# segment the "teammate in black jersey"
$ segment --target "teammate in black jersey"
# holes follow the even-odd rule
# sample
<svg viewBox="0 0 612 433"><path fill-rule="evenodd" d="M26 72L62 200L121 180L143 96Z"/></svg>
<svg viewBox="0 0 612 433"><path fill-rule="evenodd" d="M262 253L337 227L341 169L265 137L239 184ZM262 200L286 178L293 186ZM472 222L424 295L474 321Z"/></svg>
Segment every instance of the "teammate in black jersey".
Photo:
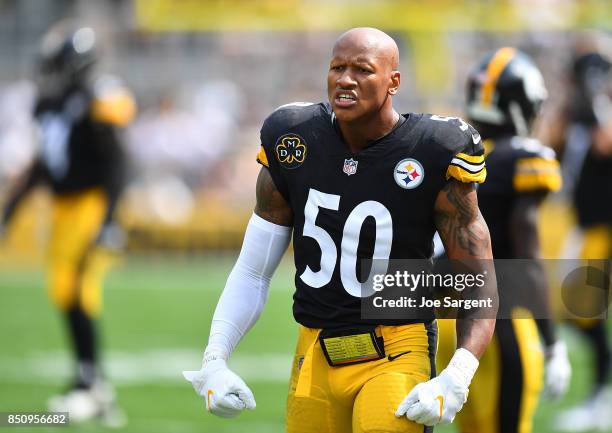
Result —
<svg viewBox="0 0 612 433"><path fill-rule="evenodd" d="M577 229L573 233L581 233L583 238L580 254L581 259L594 259L589 265L599 267L609 274L612 256L612 61L592 38L585 38L578 46L569 69L570 83L558 130L559 139L564 142L563 159L564 179L568 180L565 190L570 193L577 218ZM612 352L608 324L603 320L585 318L571 321L586 339L593 354L594 374L592 387L586 400L562 413L558 421L558 429L565 431L582 431L594 429L606 430L612 428L612 415L608 415L608 409L612 403L612 389L609 385L612 369ZM579 284L575 289L581 293L583 289ZM568 242L576 243L574 235ZM610 288L602 288L609 293Z"/></svg>
<svg viewBox="0 0 612 433"><path fill-rule="evenodd" d="M500 300L500 309L503 318L497 321L493 341L481 359L481 365L474 379L469 400L458 418L460 431L466 433L480 432L495 433L530 432L542 383L544 363L546 359L546 390L554 397L560 397L567 389L571 371L564 343L556 338L554 323L546 317L549 300L547 281L540 258L537 218L538 208L549 192L556 191L561 187L560 169L553 150L528 136L547 93L541 73L528 56L513 48L506 47L489 54L470 73L467 86L467 110L469 119L481 133L487 150L486 162L490 175L478 191L479 204L490 231L495 259L526 259L496 266L501 293L519 292L524 284L531 289L515 296L519 302ZM454 349L454 333L451 321L441 320L440 325L440 363L448 358ZM532 318L533 312L524 310L535 306L540 316L537 321ZM543 337L546 357L540 349L539 328ZM520 282L516 282L516 273L521 273Z"/></svg>
<svg viewBox="0 0 612 433"><path fill-rule="evenodd" d="M494 320L467 318L457 321L458 349L447 367L435 378L436 321L401 319L384 322L364 319L361 315L361 303L367 293L357 275L361 259L430 259L434 232L439 231L451 258L482 259L481 267L492 257L488 229L478 209L474 182L484 182L486 171L479 133L460 119L413 113L400 115L393 107L392 99L399 89L398 50L392 38L377 29L357 28L344 33L334 45L328 76L328 103L295 103L278 108L263 124L258 160L262 166L256 186L257 201L238 260L231 273L215 313L201 371L184 373L205 401L208 410L226 418L255 407L254 397L244 382L227 367L226 361L243 334L254 324L265 302L269 280L293 234L295 273L294 317L301 326L292 371L287 410L287 432L422 432L425 426L450 422L466 400L468 386L493 332ZM481 295L496 296L494 277L483 287Z"/></svg>
<svg viewBox="0 0 612 433"><path fill-rule="evenodd" d="M70 412L71 421L76 422L97 417L110 424L122 422L122 416L114 406L113 391L103 378L100 370L98 342L95 321L101 310L101 283L108 261L108 249L117 249L122 242L122 234L112 217L124 182L125 162L118 129L128 124L136 113L133 97L115 77L93 77L92 71L96 58L96 35L91 28L61 21L44 36L41 46L38 75L38 96L34 113L40 129L40 149L31 167L14 189L4 210L1 225L8 224L20 202L35 185L42 182L50 187L53 196L51 232L48 255L48 287L50 297L65 316L76 362L76 378L67 392L50 400L50 410Z"/></svg>

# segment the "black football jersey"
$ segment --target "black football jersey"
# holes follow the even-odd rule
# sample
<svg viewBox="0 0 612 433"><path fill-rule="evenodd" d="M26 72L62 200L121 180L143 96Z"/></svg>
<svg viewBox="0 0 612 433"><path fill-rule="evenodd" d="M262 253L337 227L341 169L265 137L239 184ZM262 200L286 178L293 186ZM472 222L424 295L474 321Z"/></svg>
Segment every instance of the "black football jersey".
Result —
<svg viewBox="0 0 612 433"><path fill-rule="evenodd" d="M412 113L403 115L404 120L391 132L353 155L344 143L336 126L333 113L328 103L311 104L297 103L281 107L265 120L261 133L261 147L257 160L268 168L277 188L291 206L294 216L293 239L295 267L294 317L298 323L310 328L322 328L369 323L361 318L362 283L367 279L360 271L361 261L371 259L382 261L389 259L430 259L433 250L434 220L434 203L439 192L451 177L463 182L483 182L486 175L482 145L479 134L462 119ZM406 320L394 324L410 323Z"/></svg>
<svg viewBox="0 0 612 433"><path fill-rule="evenodd" d="M493 255L496 259L516 258L511 237L511 216L516 199L522 194L556 191L560 189L562 182L559 163L555 158L555 152L550 148L543 145L537 140L518 137L506 137L494 140L486 140L484 145L487 149L486 162L489 172L486 183L480 186L478 190L479 207L488 226L491 235Z"/></svg>
<svg viewBox="0 0 612 433"><path fill-rule="evenodd" d="M70 193L94 187L106 187L110 184L121 183L124 175L124 154L116 126L124 126L132 120L135 112L135 105L131 94L115 78L102 77L87 85L78 85L71 88L64 94L55 98L39 98L36 104L34 113L39 126L40 147L37 161L41 174L50 185L53 191L58 194Z"/></svg>
<svg viewBox="0 0 612 433"><path fill-rule="evenodd" d="M575 146L583 144L589 148L583 159L576 185L573 191L573 198L579 224L583 227L589 227L601 224L612 225L612 157L608 155L600 155L592 150L591 129L597 127L600 122L606 122L601 117L601 113L596 113L597 101L603 97L606 101L610 96L610 79L612 75L612 66L610 60L598 53L590 52L576 58L572 66L575 84L570 100L568 111L569 118L575 127L584 128L588 142L584 143L571 143Z"/></svg>
<svg viewBox="0 0 612 433"><path fill-rule="evenodd" d="M600 156L589 150L584 159L574 193L574 203L579 223L581 227L591 227L600 224L612 225L612 157L608 156Z"/></svg>

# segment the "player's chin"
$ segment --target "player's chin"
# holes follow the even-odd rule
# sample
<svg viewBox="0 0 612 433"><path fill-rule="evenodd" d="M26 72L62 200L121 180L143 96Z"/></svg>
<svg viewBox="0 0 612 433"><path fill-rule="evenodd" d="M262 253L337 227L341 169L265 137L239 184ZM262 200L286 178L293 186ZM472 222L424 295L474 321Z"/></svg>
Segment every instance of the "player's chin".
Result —
<svg viewBox="0 0 612 433"><path fill-rule="evenodd" d="M350 122L355 120L361 117L363 113L359 106L356 104L351 106L345 107L334 104L333 106L333 110L335 114L337 120L343 122Z"/></svg>

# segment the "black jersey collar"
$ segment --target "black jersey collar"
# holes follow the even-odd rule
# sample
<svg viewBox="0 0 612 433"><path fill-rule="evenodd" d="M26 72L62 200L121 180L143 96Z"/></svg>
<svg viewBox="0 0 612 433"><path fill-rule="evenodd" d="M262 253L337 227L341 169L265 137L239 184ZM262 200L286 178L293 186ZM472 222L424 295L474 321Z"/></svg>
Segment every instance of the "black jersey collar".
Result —
<svg viewBox="0 0 612 433"><path fill-rule="evenodd" d="M387 134L379 138L368 143L368 146L356 153L352 153L344 141L334 112L331 110L331 106L327 106L330 114L330 121L342 153L348 156L359 157L364 157L375 156L389 149L389 146L395 141L387 142L393 139L399 132L404 132L406 133L413 127L415 118L414 113L409 113L401 114L394 128Z"/></svg>

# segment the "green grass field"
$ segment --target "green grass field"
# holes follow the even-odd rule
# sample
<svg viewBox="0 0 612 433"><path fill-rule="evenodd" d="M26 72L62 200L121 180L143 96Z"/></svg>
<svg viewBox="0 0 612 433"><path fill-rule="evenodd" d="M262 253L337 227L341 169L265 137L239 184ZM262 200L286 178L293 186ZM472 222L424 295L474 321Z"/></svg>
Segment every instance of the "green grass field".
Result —
<svg viewBox="0 0 612 433"><path fill-rule="evenodd" d="M134 433L143 432L222 432L274 433L284 431L284 410L291 359L297 328L291 316L292 276L291 262L285 262L273 280L270 298L262 318L241 344L230 364L250 385L257 399L257 409L232 420L219 419L204 412L202 402L181 375L181 370L198 368L207 337L210 319L233 258L171 258L159 256L131 258L123 261L108 277L105 294L105 309L102 321L104 360L108 374L116 386L121 406L128 413L129 425L120 431ZM62 390L69 378L70 360L61 319L46 298L42 269L35 267L16 267L5 264L0 267L0 411L43 411L49 396ZM541 402L534 431L538 433L550 432L549 423L559 409L578 401L585 395L590 379L589 361L579 339L570 333L571 354L574 368L574 377L570 395L560 403ZM49 431L66 432L74 431L95 432L106 430L92 423L86 425L52 429L36 428L37 432ZM452 427L436 429L443 432L454 431Z"/></svg>

